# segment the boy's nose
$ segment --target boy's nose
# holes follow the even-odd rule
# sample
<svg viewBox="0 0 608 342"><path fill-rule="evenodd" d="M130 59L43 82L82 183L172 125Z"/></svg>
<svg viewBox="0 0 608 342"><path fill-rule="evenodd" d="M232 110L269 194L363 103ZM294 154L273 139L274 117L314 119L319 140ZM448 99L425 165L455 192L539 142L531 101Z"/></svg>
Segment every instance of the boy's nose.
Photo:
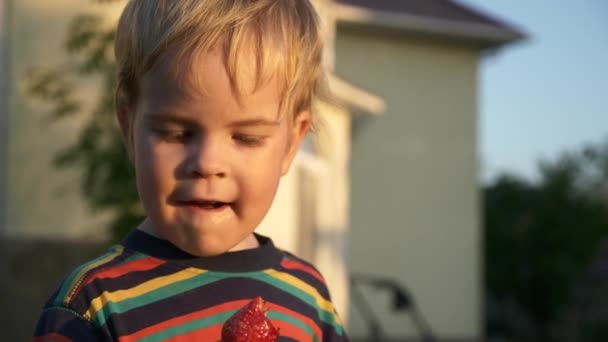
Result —
<svg viewBox="0 0 608 342"><path fill-rule="evenodd" d="M188 166L188 172L191 176L207 178L214 177L225 178L228 174L228 166L225 161L226 154L220 142L207 138L203 138L200 143L193 146L190 155Z"/></svg>

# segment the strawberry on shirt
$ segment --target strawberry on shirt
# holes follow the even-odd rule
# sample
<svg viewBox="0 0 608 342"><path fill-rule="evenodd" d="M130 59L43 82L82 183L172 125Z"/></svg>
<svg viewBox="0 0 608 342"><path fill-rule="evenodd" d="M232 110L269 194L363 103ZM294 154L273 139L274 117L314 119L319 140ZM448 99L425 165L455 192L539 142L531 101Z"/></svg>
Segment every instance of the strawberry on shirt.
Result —
<svg viewBox="0 0 608 342"><path fill-rule="evenodd" d="M222 342L274 342L278 340L279 334L279 329L275 328L266 316L267 309L264 305L264 301L260 296L251 301L232 316L224 323L222 331Z"/></svg>

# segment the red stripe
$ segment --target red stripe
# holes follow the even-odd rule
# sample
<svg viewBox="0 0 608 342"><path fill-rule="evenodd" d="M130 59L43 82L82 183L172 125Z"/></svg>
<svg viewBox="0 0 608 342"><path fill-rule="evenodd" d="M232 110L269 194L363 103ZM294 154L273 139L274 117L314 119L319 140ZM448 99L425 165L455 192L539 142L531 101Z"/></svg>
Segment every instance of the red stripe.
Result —
<svg viewBox="0 0 608 342"><path fill-rule="evenodd" d="M300 262L286 259L285 259L281 261L281 266L285 268L290 269L300 270L308 273L319 280L322 284L325 284L325 281L321 275L316 270L309 266Z"/></svg>
<svg viewBox="0 0 608 342"><path fill-rule="evenodd" d="M165 321L159 323L145 328L130 335L122 337L118 340L125 342L130 341L134 341L181 324L198 319L212 316L219 313L235 309L239 309L248 303L251 299L246 299L244 300L232 301L194 312Z"/></svg>
<svg viewBox="0 0 608 342"><path fill-rule="evenodd" d="M221 324L217 324L203 329L197 330L171 338L163 341L165 342L189 342L193 341L200 342L219 342L221 339L221 332L223 327L223 323Z"/></svg>
<svg viewBox="0 0 608 342"><path fill-rule="evenodd" d="M299 327L288 322L272 320L272 324L279 329L279 337L288 337L297 341L311 341L312 339L310 335Z"/></svg>
<svg viewBox="0 0 608 342"><path fill-rule="evenodd" d="M88 285L93 281L97 279L106 278L116 278L131 272L144 271L152 269L160 265L166 263L162 260L151 258L145 258L143 259L133 260L133 261L117 266L106 269L95 273L89 278L87 280L84 286Z"/></svg>
<svg viewBox="0 0 608 342"><path fill-rule="evenodd" d="M186 341L209 342L216 342L221 340L221 333L223 326L223 322L222 324L218 324L184 334L165 340L165 342L182 342ZM288 337L298 341L307 341L311 340L310 335L300 328L288 322L272 320L273 326L279 328L279 335L282 337Z"/></svg>
<svg viewBox="0 0 608 342"><path fill-rule="evenodd" d="M51 333L44 336L41 336L35 337L30 341L33 342L73 342L72 340L65 336L57 333Z"/></svg>
<svg viewBox="0 0 608 342"><path fill-rule="evenodd" d="M291 310L279 305L273 303L267 302L266 305L270 310L274 310L295 318L312 328L314 334L320 342L322 339L322 334L321 330L317 324L310 318L297 312ZM285 331L284 330L283 325L290 325L285 330L293 331L294 328L298 330L300 338L295 338L296 340L301 341L301 338L310 338L310 336L307 332L296 326L286 322L274 320L272 322L274 326L281 328L281 332Z"/></svg>

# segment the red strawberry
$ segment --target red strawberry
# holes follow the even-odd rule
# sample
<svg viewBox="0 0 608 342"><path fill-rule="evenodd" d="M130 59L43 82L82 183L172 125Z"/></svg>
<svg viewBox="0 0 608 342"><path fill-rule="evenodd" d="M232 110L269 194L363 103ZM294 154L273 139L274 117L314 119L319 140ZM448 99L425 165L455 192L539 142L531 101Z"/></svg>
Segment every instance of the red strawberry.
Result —
<svg viewBox="0 0 608 342"><path fill-rule="evenodd" d="M278 340L279 334L279 330L272 325L270 321L266 316L268 309L264 307L264 301L260 296L251 301L232 316L224 323L222 331L222 342L274 342Z"/></svg>

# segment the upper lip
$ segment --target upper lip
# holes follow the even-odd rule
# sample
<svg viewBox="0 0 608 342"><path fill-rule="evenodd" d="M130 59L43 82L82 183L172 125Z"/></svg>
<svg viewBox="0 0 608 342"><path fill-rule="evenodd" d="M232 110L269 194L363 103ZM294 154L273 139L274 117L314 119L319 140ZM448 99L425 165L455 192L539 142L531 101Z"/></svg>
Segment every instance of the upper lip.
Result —
<svg viewBox="0 0 608 342"><path fill-rule="evenodd" d="M177 200L178 203L187 204L196 204L201 205L213 203L224 203L226 204L231 202L229 202L215 199L180 199L182 200Z"/></svg>
<svg viewBox="0 0 608 342"><path fill-rule="evenodd" d="M191 189L183 188L185 189L178 189L169 196L168 201L171 203L178 205L191 205L195 204L199 205L203 205L216 202L217 203L230 203L234 201L232 196L230 196L227 194L223 195L216 193L214 194L201 191L202 192L196 192Z"/></svg>

